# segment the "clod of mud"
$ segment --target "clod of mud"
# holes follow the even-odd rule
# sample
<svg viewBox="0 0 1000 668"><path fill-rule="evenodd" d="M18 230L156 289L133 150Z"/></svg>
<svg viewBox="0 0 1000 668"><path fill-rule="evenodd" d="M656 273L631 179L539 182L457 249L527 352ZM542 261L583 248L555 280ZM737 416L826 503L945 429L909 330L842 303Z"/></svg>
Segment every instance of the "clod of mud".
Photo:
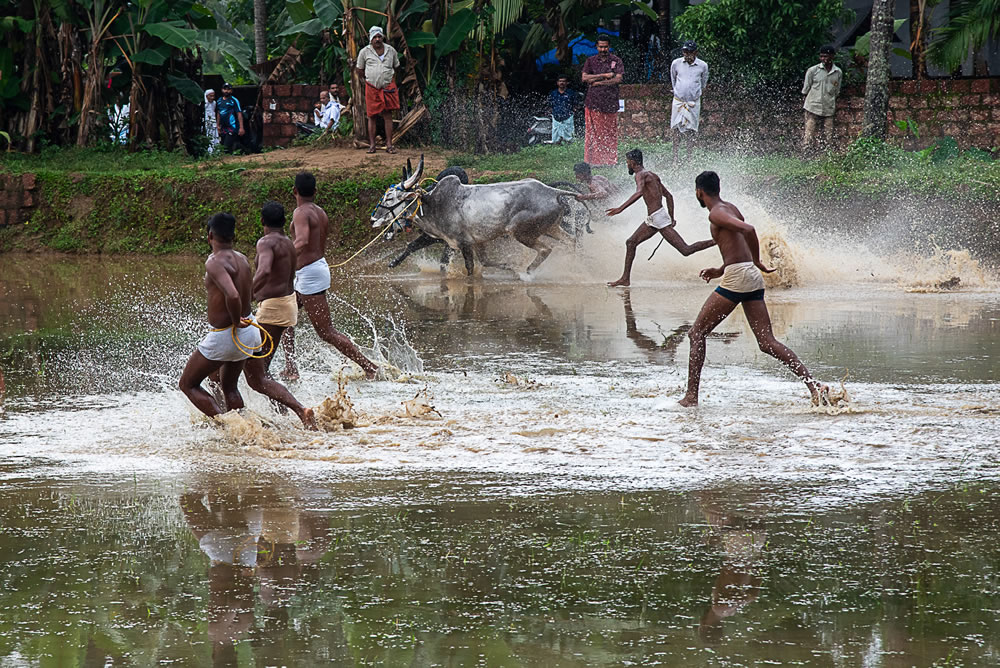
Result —
<svg viewBox="0 0 1000 668"><path fill-rule="evenodd" d="M338 381L338 389L334 396L325 398L320 404L313 409L317 424L320 429L328 432L355 428L358 424L358 417L352 402L346 392L346 379L342 374Z"/></svg>
<svg viewBox="0 0 1000 668"><path fill-rule="evenodd" d="M497 380L498 383L505 384L527 389L536 389L542 387L542 384L534 380L519 377L508 371L501 375Z"/></svg>
<svg viewBox="0 0 1000 668"><path fill-rule="evenodd" d="M443 417L434 407L430 402L432 400L426 387L415 395L413 399L403 401L404 412L399 416L413 418L422 417L426 417L433 413L439 418Z"/></svg>

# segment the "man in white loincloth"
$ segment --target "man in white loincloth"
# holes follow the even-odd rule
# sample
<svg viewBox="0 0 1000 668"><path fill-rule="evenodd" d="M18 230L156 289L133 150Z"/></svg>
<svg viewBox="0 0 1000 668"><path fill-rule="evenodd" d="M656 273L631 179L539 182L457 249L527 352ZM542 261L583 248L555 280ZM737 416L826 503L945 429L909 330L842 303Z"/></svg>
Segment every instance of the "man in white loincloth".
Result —
<svg viewBox="0 0 1000 668"><path fill-rule="evenodd" d="M296 255L296 265L294 288L298 302L305 310L320 338L360 366L368 379L374 379L377 368L354 344L351 339L333 327L326 291L331 287L331 276L329 266L324 256L329 228L329 220L325 211L314 202L316 191L316 179L310 172L300 172L295 178L293 191L297 205L293 213L291 225ZM294 358L294 327L289 327L282 339L282 345L286 355L286 366L281 376L288 380L298 379L298 373Z"/></svg>
<svg viewBox="0 0 1000 668"><path fill-rule="evenodd" d="M179 388L198 409L209 417L221 414L223 409L213 396L201 387L201 382L218 370L226 410L243 409L244 403L236 385L248 358L261 347L261 337L251 314L252 273L246 257L233 249L236 220L230 213L217 213L208 221L207 231L212 253L206 261L207 319L212 329L199 343L187 362L179 382Z"/></svg>
<svg viewBox="0 0 1000 668"><path fill-rule="evenodd" d="M674 60L671 65L670 71L673 93L671 120L671 133L673 156L673 163L677 164L678 146L679 140L683 138L687 147L687 160L691 160L692 145L698 134L700 122L701 101L709 76L707 63L697 57L698 45L693 41L686 41L682 48L682 57Z"/></svg>
<svg viewBox="0 0 1000 668"><path fill-rule="evenodd" d="M701 206L708 209L712 237L718 244L723 260L723 267L703 269L699 274L706 282L722 277L721 285L709 296L688 333L690 344L690 354L687 391L679 403L686 407L698 405L701 374L706 352L706 338L740 303L761 350L779 360L806 384L815 405L829 400L829 389L815 380L793 351L776 339L773 334L769 315L764 299L764 282L762 273L774 272L761 263L759 255L759 243L754 227L745 221L740 211L732 204L721 199L719 177L715 172L705 171L696 178L696 196Z"/></svg>
<svg viewBox="0 0 1000 668"><path fill-rule="evenodd" d="M634 174L637 187L636 192L619 207L606 210L606 215L611 216L619 214L641 198L645 201L647 208L647 217L626 242L625 266L621 278L608 284L611 287L625 287L630 285L630 274L637 247L658 233L684 256L700 251L715 245L714 240L705 240L688 245L674 228L674 204L672 196L656 174L643 168L643 155L639 149L634 149L626 154L626 163L630 174ZM667 209L663 209L662 198L666 199Z"/></svg>

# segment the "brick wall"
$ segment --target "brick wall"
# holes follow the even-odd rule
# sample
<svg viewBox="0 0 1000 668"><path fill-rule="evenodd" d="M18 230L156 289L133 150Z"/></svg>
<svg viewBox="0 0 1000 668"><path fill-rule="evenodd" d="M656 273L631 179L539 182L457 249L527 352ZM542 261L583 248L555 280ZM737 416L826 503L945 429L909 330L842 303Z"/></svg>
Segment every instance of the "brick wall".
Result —
<svg viewBox="0 0 1000 668"><path fill-rule="evenodd" d="M267 146L288 146L297 134L296 122L312 123L314 106L319 100L320 86L312 85L265 85L262 90L263 100L263 112L262 145Z"/></svg>
<svg viewBox="0 0 1000 668"><path fill-rule="evenodd" d="M30 218L34 209L37 205L37 189L36 178L34 174L24 174L20 175L0 174L0 226L22 224Z"/></svg>
<svg viewBox="0 0 1000 668"><path fill-rule="evenodd" d="M1000 147L1000 77L976 79L892 81L890 88L890 133L909 148L921 148L944 136L954 137L963 148L974 147L986 149ZM801 140L803 121L801 89L784 91L777 99L763 100L738 95L726 96L726 91L710 84L703 101L700 132L701 138L711 143L738 141L765 148L790 148ZM669 87L664 85L626 85L621 87L626 109L620 119L620 135L631 138L664 138L669 128L671 95ZM838 100L834 133L840 143L845 144L860 133L863 114L863 88L844 88ZM908 119L916 123L919 134L917 138L898 128L893 121Z"/></svg>

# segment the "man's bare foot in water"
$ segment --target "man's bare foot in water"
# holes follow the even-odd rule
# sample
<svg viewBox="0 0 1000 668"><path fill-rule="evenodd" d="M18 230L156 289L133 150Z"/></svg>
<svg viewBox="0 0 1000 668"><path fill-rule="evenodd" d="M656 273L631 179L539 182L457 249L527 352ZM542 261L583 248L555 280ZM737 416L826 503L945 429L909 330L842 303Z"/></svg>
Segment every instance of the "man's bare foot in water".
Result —
<svg viewBox="0 0 1000 668"><path fill-rule="evenodd" d="M608 287L630 287L630 280L626 278L621 278L617 280L607 283Z"/></svg>
<svg viewBox="0 0 1000 668"><path fill-rule="evenodd" d="M812 405L817 406L828 406L832 405L830 398L830 391L829 386L822 384L819 381L811 380L805 382L810 392Z"/></svg>
<svg viewBox="0 0 1000 668"><path fill-rule="evenodd" d="M292 365L286 365L284 369L279 373L279 376L282 380L291 382L298 381L300 377L296 366Z"/></svg>
<svg viewBox="0 0 1000 668"><path fill-rule="evenodd" d="M318 431L318 426L316 422L313 410L310 408L304 408L299 417L304 426L307 430Z"/></svg>
<svg viewBox="0 0 1000 668"><path fill-rule="evenodd" d="M698 396L696 395L685 394L685 396L678 402L680 406L687 407L698 406Z"/></svg>
<svg viewBox="0 0 1000 668"><path fill-rule="evenodd" d="M374 366L364 369L365 377L366 380L371 381L376 379L378 368Z"/></svg>

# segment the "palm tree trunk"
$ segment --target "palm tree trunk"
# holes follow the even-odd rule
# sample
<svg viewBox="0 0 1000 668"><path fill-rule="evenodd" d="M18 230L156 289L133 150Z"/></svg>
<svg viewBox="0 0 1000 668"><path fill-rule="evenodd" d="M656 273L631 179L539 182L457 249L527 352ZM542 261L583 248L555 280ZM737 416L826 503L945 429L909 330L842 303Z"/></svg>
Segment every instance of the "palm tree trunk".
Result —
<svg viewBox="0 0 1000 668"><path fill-rule="evenodd" d="M86 146L90 138L91 129L95 123L97 112L95 108L97 106L103 81L104 67L104 54L103 43L99 40L92 41L87 58L88 66L85 77L76 144L81 147Z"/></svg>
<svg viewBox="0 0 1000 668"><path fill-rule="evenodd" d="M267 9L265 0L254 0L254 37L256 62L259 66L267 61L266 44Z"/></svg>
<svg viewBox="0 0 1000 668"><path fill-rule="evenodd" d="M873 7L869 58L866 87L862 136L886 139L888 133L889 73L889 56L893 23L893 0L875 0Z"/></svg>

